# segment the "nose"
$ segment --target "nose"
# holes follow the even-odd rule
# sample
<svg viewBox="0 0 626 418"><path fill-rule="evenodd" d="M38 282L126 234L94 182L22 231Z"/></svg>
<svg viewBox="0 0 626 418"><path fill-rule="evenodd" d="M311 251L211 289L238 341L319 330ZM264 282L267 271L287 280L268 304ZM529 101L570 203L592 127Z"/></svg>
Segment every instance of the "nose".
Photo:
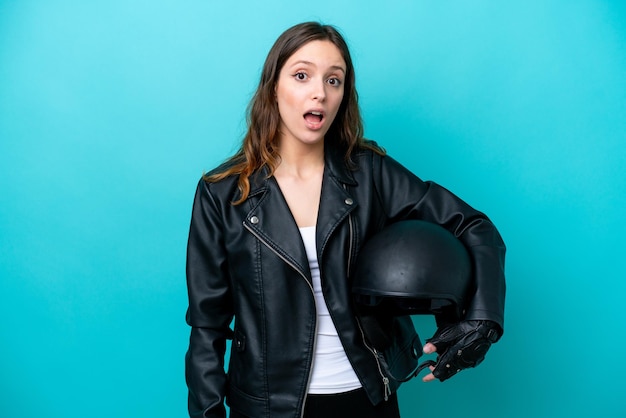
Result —
<svg viewBox="0 0 626 418"><path fill-rule="evenodd" d="M321 81L313 83L311 83L312 85L312 99L320 101L324 101L326 96L326 85L322 79Z"/></svg>

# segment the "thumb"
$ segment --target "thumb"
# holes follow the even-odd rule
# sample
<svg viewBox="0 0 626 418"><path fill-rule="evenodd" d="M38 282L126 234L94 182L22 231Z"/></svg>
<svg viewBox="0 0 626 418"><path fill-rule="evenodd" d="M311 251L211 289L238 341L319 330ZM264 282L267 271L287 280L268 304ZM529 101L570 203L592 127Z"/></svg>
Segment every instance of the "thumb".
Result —
<svg viewBox="0 0 626 418"><path fill-rule="evenodd" d="M430 354L436 352L437 350L436 346L429 342L423 346L423 352L426 354Z"/></svg>

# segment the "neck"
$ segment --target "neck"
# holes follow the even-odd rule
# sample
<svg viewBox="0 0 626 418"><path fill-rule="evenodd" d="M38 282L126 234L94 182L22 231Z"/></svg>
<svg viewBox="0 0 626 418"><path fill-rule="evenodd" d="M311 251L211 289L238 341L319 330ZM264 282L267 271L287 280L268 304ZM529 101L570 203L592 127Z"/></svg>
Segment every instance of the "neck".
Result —
<svg viewBox="0 0 626 418"><path fill-rule="evenodd" d="M280 161L276 170L277 174L290 175L300 177L307 177L309 174L316 173L324 166L324 147L323 142L309 145L303 144L284 146L286 145L282 143L279 151Z"/></svg>

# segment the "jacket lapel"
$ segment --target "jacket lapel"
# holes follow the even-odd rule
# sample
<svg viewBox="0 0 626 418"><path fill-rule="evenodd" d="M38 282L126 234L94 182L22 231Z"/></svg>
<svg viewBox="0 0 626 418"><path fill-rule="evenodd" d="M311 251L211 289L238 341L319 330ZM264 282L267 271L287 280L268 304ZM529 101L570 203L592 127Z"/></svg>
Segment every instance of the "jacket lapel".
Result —
<svg viewBox="0 0 626 418"><path fill-rule="evenodd" d="M316 236L318 259L321 260L328 241L333 233L337 228L347 217L352 210L357 206L356 202L344 187L332 174L329 170L326 170L324 176L317 221Z"/></svg>
<svg viewBox="0 0 626 418"><path fill-rule="evenodd" d="M281 191L274 177L263 179L262 184L251 191L249 202L253 205L244 220L244 226L281 258L295 269L306 279L311 283L311 278L308 261L299 230Z"/></svg>
<svg viewBox="0 0 626 418"><path fill-rule="evenodd" d="M357 203L353 196L349 193L347 186L356 186L356 181L347 166L343 154L337 146L333 146L331 142L327 142L325 149L325 169L319 208L316 234L318 257L321 261L323 252L330 237L340 223L357 207Z"/></svg>
<svg viewBox="0 0 626 418"><path fill-rule="evenodd" d="M308 261L299 230L275 178L266 176L266 170L259 170L251 179L251 190L248 202L251 207L244 221L244 226L280 257L289 264L311 283L311 278ZM332 147L326 147L324 174L316 228L316 234L317 256L320 261L328 240L337 228L357 206L357 202L352 197L345 186L355 186L356 182L343 161L343 157Z"/></svg>

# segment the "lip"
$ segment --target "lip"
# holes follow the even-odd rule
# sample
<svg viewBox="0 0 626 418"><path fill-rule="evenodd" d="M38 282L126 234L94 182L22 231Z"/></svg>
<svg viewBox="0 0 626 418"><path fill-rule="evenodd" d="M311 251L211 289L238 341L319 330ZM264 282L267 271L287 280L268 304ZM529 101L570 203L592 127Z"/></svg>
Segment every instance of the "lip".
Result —
<svg viewBox="0 0 626 418"><path fill-rule="evenodd" d="M318 130L322 128L326 120L326 114L324 110L317 108L313 108L315 109L310 109L303 113L303 117L306 127L311 130ZM322 119L318 122L311 121L306 118L306 114L320 114Z"/></svg>

